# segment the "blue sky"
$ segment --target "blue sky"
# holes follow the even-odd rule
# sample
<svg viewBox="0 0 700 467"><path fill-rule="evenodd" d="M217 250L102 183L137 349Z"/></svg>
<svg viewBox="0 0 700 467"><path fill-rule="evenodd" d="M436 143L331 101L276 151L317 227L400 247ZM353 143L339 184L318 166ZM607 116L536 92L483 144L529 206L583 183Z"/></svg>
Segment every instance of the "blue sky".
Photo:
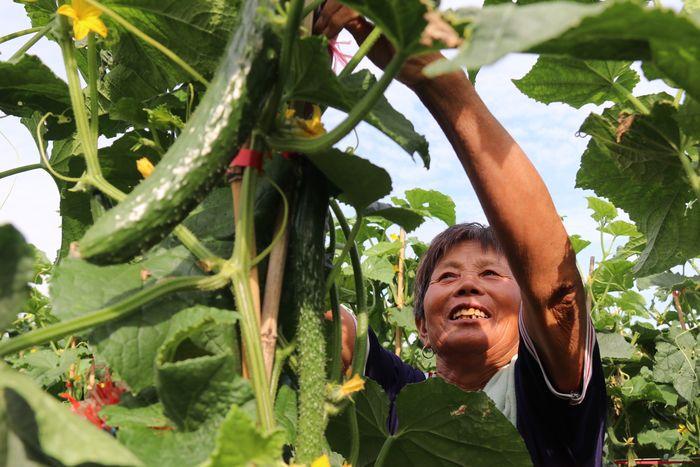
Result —
<svg viewBox="0 0 700 467"><path fill-rule="evenodd" d="M577 130L590 111L597 110L595 106L587 106L579 110L560 104L543 105L521 94L510 80L525 75L537 58L533 55L513 54L481 70L476 81L477 90L489 108L527 153L547 184L557 208L570 234L576 233L595 242L581 253L580 262L587 264L583 259L598 253L596 225L588 216L585 197L593 193L574 188L575 176L588 139L575 136ZM432 158L431 169L427 172L418 160L414 162L404 151L365 123L358 128L359 146L356 152L388 170L393 179L394 195L415 187L439 190L451 196L457 204L457 222L486 221L477 199L452 149L436 123L412 92L399 83L393 83L386 94L394 107L412 121L417 130L428 138ZM33 243L53 258L60 244L60 218L58 214L59 199L54 183L43 171L34 171L0 180L0 223L12 223ZM0 118L0 171L39 161L39 156L29 132L13 117ZM0 36L30 26L21 5L4 1L0 9ZM43 39L32 50L61 77L65 77L58 47ZM414 233L427 242L445 226L438 221L430 221ZM27 38L20 38L0 45L0 59L6 60ZM639 95L666 89L660 82L649 83L643 80L634 91ZM329 128L342 117L341 113L329 111L323 119ZM442 0L443 7L475 6L473 2ZM351 135L337 145L341 148L355 145L355 136ZM341 47L350 54L356 49L353 44ZM362 65L378 73L377 69L365 61ZM349 40L349 36L341 34L340 41Z"/></svg>

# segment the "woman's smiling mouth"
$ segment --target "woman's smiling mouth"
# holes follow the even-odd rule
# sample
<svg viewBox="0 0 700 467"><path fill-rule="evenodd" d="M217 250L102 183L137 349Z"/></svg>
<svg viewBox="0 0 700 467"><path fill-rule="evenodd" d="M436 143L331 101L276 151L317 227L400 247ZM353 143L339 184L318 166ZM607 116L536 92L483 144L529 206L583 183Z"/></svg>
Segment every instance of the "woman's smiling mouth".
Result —
<svg viewBox="0 0 700 467"><path fill-rule="evenodd" d="M459 320L466 320L487 319L491 317L487 310L482 309L481 307L477 307L468 305L458 305L451 311L450 316L450 320L454 321Z"/></svg>

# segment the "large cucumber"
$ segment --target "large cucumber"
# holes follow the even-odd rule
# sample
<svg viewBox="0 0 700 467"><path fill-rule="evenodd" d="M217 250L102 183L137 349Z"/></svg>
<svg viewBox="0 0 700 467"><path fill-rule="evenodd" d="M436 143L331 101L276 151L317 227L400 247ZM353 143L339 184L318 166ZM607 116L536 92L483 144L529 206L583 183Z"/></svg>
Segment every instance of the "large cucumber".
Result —
<svg viewBox="0 0 700 467"><path fill-rule="evenodd" d="M256 10L262 7L270 8L269 0L246 0L239 21L218 68L205 95L179 137L157 165L153 173L133 190L125 200L99 218L78 243L78 252L81 257L96 262L122 262L151 247L167 235L203 198L249 135L264 103L264 99L273 85L276 74L274 55L271 50L273 37L269 22L271 17Z"/></svg>

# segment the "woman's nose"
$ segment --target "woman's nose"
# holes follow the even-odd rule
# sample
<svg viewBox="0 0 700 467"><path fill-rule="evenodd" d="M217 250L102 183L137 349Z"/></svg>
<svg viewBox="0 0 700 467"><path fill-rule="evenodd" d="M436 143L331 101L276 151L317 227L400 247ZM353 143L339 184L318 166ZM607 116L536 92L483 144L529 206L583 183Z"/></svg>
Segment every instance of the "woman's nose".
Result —
<svg viewBox="0 0 700 467"><path fill-rule="evenodd" d="M466 275L461 278L458 282L455 291L455 296L460 296L479 295L483 294L483 289L479 283L478 279L473 277L470 275Z"/></svg>

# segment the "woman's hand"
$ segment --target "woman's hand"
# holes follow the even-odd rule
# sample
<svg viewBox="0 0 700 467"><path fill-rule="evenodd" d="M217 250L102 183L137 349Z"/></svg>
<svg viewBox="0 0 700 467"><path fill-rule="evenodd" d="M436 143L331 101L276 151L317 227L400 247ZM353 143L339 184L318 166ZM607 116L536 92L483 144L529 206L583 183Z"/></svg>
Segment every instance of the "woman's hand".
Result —
<svg viewBox="0 0 700 467"><path fill-rule="evenodd" d="M343 364L343 371L344 371L351 366L354 352L355 339L356 333L356 322L354 318L348 310L344 306L340 305L340 310L342 325L342 349L341 356ZM324 315L325 319L329 321L333 321L332 313L329 309Z"/></svg>
<svg viewBox="0 0 700 467"><path fill-rule="evenodd" d="M353 36L358 45L362 44L375 27L358 13L335 0L327 0L324 5L318 18L314 24L313 33L322 34L330 39L336 37L342 29L348 30ZM429 79L422 72L423 68L434 61L444 58L440 53L435 52L412 57L406 61L397 78L401 82L411 88L415 88ZM383 35L373 47L368 55L375 65L384 69L393 57L395 52L394 47Z"/></svg>

